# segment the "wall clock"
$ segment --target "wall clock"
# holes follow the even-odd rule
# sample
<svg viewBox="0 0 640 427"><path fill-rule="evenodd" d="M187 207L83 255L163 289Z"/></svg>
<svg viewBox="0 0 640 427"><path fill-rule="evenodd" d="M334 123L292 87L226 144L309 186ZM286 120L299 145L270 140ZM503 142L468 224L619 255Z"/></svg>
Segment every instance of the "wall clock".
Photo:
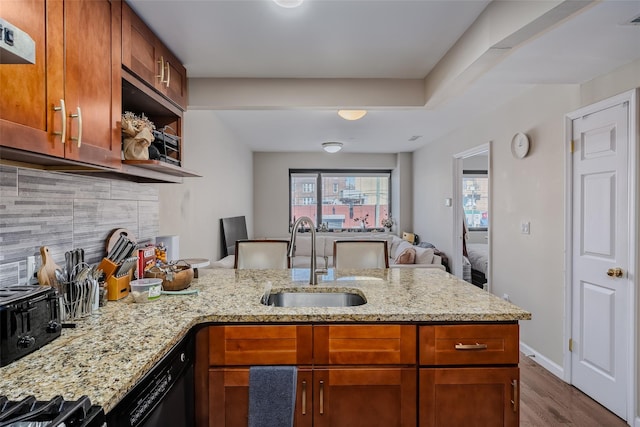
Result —
<svg viewBox="0 0 640 427"><path fill-rule="evenodd" d="M528 154L530 147L530 142L528 137L525 133L518 132L513 136L511 143L511 147L512 155L516 158L520 159L524 158Z"/></svg>

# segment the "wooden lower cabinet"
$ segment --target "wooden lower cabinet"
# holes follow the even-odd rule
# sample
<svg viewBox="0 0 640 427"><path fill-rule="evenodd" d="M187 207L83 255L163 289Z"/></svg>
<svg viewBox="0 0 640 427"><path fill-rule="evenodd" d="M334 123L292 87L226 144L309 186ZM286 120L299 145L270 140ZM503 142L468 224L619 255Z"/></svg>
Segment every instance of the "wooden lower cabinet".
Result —
<svg viewBox="0 0 640 427"><path fill-rule="evenodd" d="M471 368L419 368L419 427L445 426L450 427L498 427L519 425L519 368L515 367L475 367Z"/></svg>
<svg viewBox="0 0 640 427"><path fill-rule="evenodd" d="M410 427L416 425L416 393L417 389L415 368L298 368L298 375L294 426L299 427L359 427ZM209 370L209 427L246 427L248 420L249 396L249 368L215 368Z"/></svg>
<svg viewBox="0 0 640 427"><path fill-rule="evenodd" d="M247 425L249 404L249 367L259 365L289 365L298 367L298 375L294 426L299 427L427 427L444 426L511 427L519 424L518 324L425 325L405 324L327 324L267 325L220 325L202 329L197 336L196 379L196 411L199 427L231 427Z"/></svg>
<svg viewBox="0 0 640 427"><path fill-rule="evenodd" d="M410 427L416 425L416 391L416 368L332 368L314 369L313 375L314 413L314 427Z"/></svg>

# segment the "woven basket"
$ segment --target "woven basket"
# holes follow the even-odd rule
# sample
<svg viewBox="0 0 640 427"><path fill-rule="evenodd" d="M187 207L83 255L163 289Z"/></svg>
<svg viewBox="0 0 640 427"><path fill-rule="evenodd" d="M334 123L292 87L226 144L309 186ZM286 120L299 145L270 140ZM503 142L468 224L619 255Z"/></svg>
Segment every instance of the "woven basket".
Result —
<svg viewBox="0 0 640 427"><path fill-rule="evenodd" d="M193 268L187 263L183 261L179 261L178 263L162 268L155 266L145 271L144 278L160 278L163 280L162 285L163 290L170 291L177 291L185 289L189 287L194 276Z"/></svg>

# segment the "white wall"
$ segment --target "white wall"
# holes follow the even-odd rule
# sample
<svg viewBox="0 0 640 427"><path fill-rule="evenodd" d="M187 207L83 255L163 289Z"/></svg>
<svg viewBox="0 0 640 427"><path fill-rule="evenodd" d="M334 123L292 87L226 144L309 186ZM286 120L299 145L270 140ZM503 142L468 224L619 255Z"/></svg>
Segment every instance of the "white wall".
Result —
<svg viewBox="0 0 640 427"><path fill-rule="evenodd" d="M397 165L392 174L392 216L395 222L391 232L400 235L404 231L413 232L413 166L412 162L414 154L405 152L403 153L398 153Z"/></svg>
<svg viewBox="0 0 640 427"><path fill-rule="evenodd" d="M491 168L492 176L491 227L493 292L498 295L509 294L512 302L532 312L533 320L521 322L521 340L550 361L562 368L564 343L563 336L564 306L564 167L565 151L564 116L575 109L640 85L640 60L612 73L580 86L572 85L554 85L536 86L512 102L474 121L469 121L466 126L414 153L414 210L415 228L422 238L433 243L446 253L452 249L452 211L442 203L445 197L452 197L452 155L491 141L492 147ZM532 139L532 146L528 157L521 160L513 159L509 146L512 136L517 132L524 132ZM520 234L520 221L530 221L531 235Z"/></svg>
<svg viewBox="0 0 640 427"><path fill-rule="evenodd" d="M316 153L290 153L268 152L254 152L253 157L254 172L253 179L253 201L254 205L253 218L253 235L249 233L250 238L270 237L287 235L289 224L289 169L395 169L397 164L397 154L351 154L343 153L329 154L320 152ZM393 206L394 216L398 207Z"/></svg>
<svg viewBox="0 0 640 427"><path fill-rule="evenodd" d="M252 203L253 187L253 168L251 151L237 140L218 119L214 111L187 111L184 120L184 152L183 167L201 174L203 178L185 178L182 184L160 184L160 235L177 234L180 238L180 258L204 257L213 261L221 258L221 243L219 219L225 217L246 215L248 232L251 233L253 209Z"/></svg>

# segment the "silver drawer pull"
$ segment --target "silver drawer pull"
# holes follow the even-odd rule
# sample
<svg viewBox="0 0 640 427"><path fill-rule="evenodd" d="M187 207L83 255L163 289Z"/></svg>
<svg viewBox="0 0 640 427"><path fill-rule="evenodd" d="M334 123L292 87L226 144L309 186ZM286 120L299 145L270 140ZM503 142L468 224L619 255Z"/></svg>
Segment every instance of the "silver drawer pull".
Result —
<svg viewBox="0 0 640 427"><path fill-rule="evenodd" d="M458 350L482 350L487 349L487 344L482 344L478 343L474 344L465 344L459 343L455 345L455 349Z"/></svg>

